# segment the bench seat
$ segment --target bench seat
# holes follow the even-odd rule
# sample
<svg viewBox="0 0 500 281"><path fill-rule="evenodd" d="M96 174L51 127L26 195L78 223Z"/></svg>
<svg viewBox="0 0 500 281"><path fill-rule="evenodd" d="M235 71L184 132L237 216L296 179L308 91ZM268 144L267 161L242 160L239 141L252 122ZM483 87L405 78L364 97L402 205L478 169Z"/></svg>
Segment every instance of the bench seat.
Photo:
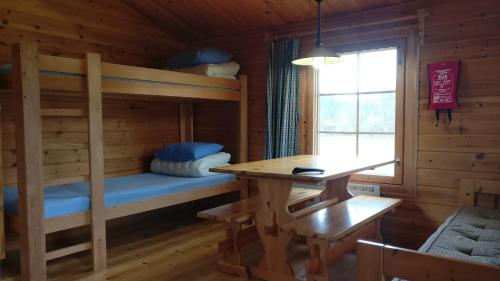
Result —
<svg viewBox="0 0 500 281"><path fill-rule="evenodd" d="M198 217L213 220L224 222L237 222L241 223L250 219L259 208L261 204L259 196L246 199L202 211L198 213ZM288 206L293 206L318 197L322 191L320 190L301 188L293 188L288 202Z"/></svg>
<svg viewBox="0 0 500 281"><path fill-rule="evenodd" d="M357 240L375 237L381 240L380 227L381 218L384 214L392 210L401 203L400 199L385 198L360 195L302 217L283 226L281 230L285 232L306 237L311 257L306 263L307 280L322 280L326 281L331 279L328 270L329 266L333 264L347 253L355 249Z"/></svg>
<svg viewBox="0 0 500 281"><path fill-rule="evenodd" d="M392 209L400 203L399 199L376 197L360 195L337 204L328 208L320 210L288 224L283 227L284 232L291 232L298 235L326 240L330 242L334 242L345 237L370 222L378 218L385 213Z"/></svg>

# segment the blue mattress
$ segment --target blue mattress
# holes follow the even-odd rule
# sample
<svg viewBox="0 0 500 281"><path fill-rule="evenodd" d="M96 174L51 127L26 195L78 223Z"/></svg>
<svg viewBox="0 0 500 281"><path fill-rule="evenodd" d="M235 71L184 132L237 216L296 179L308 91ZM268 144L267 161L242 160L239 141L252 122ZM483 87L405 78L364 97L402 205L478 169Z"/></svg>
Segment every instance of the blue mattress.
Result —
<svg viewBox="0 0 500 281"><path fill-rule="evenodd" d="M134 175L109 178L105 179L105 206L110 207L150 199L156 197L199 189L215 185L227 183L235 181L235 176L228 174L220 174L198 178L194 178L174 177L149 173ZM49 218L68 215L79 212L88 211L90 202L89 195L89 182L82 182L45 187L44 192L44 204L45 218ZM4 187L4 206L7 213L13 214L17 213L18 206L17 189L14 187Z"/></svg>

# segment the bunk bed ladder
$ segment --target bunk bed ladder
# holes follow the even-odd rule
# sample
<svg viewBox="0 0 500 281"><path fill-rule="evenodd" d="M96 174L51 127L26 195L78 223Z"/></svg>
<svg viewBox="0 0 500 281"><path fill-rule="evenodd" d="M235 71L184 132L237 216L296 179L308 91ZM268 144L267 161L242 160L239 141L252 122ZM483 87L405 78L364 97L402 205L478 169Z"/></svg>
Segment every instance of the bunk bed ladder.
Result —
<svg viewBox="0 0 500 281"><path fill-rule="evenodd" d="M99 54L91 53L87 53L85 61L86 71L88 107L88 132L89 160L90 206L90 241L77 244L50 251L46 253L46 261L89 250L92 252L93 267L94 271L101 271L107 267L106 234L106 224L104 200L104 173L103 140L102 105L101 70L101 62Z"/></svg>

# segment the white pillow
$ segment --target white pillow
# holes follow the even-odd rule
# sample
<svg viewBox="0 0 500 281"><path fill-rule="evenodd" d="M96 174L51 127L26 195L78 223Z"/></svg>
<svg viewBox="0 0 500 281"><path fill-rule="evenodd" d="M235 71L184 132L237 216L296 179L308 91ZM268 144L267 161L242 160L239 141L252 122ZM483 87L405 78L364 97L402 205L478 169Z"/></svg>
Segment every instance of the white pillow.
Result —
<svg viewBox="0 0 500 281"><path fill-rule="evenodd" d="M221 152L215 154L209 155L197 160L187 161L163 161L155 158L151 163L151 171L155 173L169 175L169 176L192 177L201 177L208 176L216 174L208 171L211 168L229 165L228 163L230 159L231 155L229 153Z"/></svg>

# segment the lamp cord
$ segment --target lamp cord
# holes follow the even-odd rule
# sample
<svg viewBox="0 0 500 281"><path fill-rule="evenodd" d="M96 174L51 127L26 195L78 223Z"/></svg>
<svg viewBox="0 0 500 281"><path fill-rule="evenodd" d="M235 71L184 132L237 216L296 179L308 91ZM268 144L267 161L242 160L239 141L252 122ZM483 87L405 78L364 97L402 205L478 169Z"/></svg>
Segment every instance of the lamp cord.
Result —
<svg viewBox="0 0 500 281"><path fill-rule="evenodd" d="M316 0L317 4L317 24L316 43L316 48L320 48L322 44L321 43L321 4L322 0Z"/></svg>

